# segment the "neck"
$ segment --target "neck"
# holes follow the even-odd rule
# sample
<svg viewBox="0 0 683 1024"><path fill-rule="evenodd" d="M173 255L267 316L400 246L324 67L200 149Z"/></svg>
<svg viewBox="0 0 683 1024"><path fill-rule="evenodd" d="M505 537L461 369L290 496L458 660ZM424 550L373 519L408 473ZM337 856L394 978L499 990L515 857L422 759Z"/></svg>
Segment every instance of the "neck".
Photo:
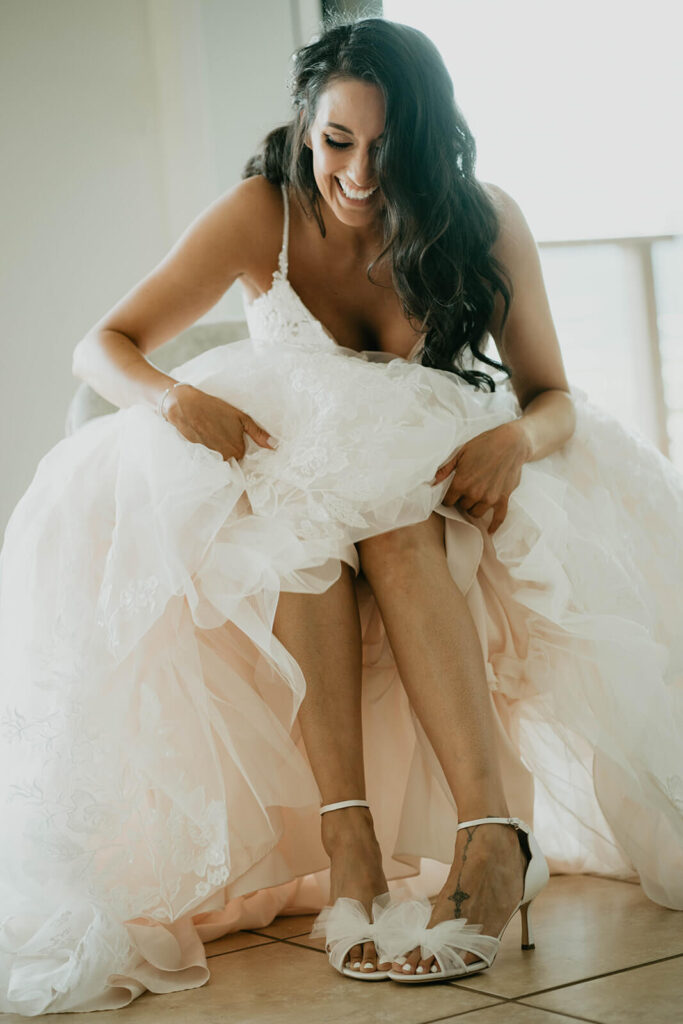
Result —
<svg viewBox="0 0 683 1024"><path fill-rule="evenodd" d="M348 225L340 221L324 202L321 204L321 212L326 234L326 239L347 256L350 262L366 263L378 255L383 247L384 232L380 217L376 217L366 225L361 225L357 227Z"/></svg>

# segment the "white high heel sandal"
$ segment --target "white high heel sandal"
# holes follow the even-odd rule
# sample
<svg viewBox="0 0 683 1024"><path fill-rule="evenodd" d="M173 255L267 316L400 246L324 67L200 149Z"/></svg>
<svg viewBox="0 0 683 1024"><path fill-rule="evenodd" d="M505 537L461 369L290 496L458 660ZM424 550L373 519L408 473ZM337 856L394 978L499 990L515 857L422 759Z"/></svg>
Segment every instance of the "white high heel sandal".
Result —
<svg viewBox="0 0 683 1024"><path fill-rule="evenodd" d="M467 918L456 918L428 927L432 906L426 898L395 903L384 914L381 939L387 958L396 961L405 958L406 952L421 946L421 959L436 958L428 974L402 973L392 970L388 972L389 979L403 983L421 983L451 979L480 972L493 965L504 932L515 913L520 910L522 926L521 949L534 949L535 945L529 918L529 905L547 883L549 876L547 863L538 843L528 826L518 818L488 817L460 823L456 830L475 825L498 823L510 825L517 830L519 841L528 859L525 871L523 896L512 912L497 937L481 934L482 924L467 924ZM479 959L467 965L461 954L466 952L477 954Z"/></svg>
<svg viewBox="0 0 683 1024"><path fill-rule="evenodd" d="M352 969L347 959L351 947L368 942L374 942L378 957L378 963L391 961L391 957L384 956L380 945L381 922L392 902L389 891L375 897L372 906L372 921L361 901L345 897L338 898L332 906L324 907L314 922L310 933L311 937L325 936L329 963L342 975L365 981L381 981L389 978L389 971L365 971ZM319 811L321 815L329 811L355 806L369 807L369 802L362 800L348 800L322 806Z"/></svg>

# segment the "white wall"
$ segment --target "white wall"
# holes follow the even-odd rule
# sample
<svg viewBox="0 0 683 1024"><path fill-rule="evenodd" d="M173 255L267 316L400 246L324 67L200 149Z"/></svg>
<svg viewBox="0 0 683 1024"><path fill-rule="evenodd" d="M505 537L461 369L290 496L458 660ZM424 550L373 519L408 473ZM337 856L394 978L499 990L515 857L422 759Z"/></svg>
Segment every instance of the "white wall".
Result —
<svg viewBox="0 0 683 1024"><path fill-rule="evenodd" d="M291 52L317 29L318 0L115 0L0 0L0 221L4 227L0 259L0 531L31 479L41 456L63 437L66 407L79 382L71 374L71 351L90 326L162 258L188 223L219 194L239 179L241 168L265 132L288 117L287 77ZM239 293L233 288L204 319L240 315Z"/></svg>

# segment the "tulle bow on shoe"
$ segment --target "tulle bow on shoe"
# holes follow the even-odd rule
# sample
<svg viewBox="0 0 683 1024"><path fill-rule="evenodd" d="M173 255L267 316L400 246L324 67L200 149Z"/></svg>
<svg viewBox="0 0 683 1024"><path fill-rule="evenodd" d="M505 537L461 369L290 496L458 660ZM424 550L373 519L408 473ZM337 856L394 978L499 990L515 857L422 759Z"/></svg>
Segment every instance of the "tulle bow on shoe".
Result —
<svg viewBox="0 0 683 1024"><path fill-rule="evenodd" d="M467 952L474 954L484 962L481 966L490 966L501 942L498 938L481 934L482 924L467 924L467 918L456 918L428 927L432 906L425 897L394 903L383 915L381 927L381 942L387 960L398 961L404 960L407 953L419 946L422 960L434 956L439 967L439 974L446 974L452 971L473 972L477 969L476 964L466 964L462 955ZM438 975L431 974L432 980L438 980Z"/></svg>
<svg viewBox="0 0 683 1024"><path fill-rule="evenodd" d="M355 899L344 897L338 898L333 905L323 908L315 921L311 930L311 937L324 936L330 964L339 972L348 976L370 980L379 980L388 977L388 971L379 971L369 972L351 971L344 966L350 949L354 946L369 942L374 942L378 957L378 963L391 960L385 953L383 938L384 919L392 906L390 893L386 892L374 898L372 906L372 920L368 916L367 911L361 902Z"/></svg>

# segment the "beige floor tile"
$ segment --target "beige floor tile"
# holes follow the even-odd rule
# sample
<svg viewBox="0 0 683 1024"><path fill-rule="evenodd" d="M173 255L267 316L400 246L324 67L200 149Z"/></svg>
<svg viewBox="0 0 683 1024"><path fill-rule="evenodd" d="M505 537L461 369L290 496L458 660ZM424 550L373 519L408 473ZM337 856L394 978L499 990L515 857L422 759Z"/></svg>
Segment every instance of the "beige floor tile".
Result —
<svg viewBox="0 0 683 1024"><path fill-rule="evenodd" d="M551 1010L594 1020L604 1024L678 1024L683 1018L683 956L657 964L641 967L525 999L525 1002Z"/></svg>
<svg viewBox="0 0 683 1024"><path fill-rule="evenodd" d="M324 956L312 950L286 942L276 942L214 958L210 961L211 979L201 988L164 995L147 993L122 1010L106 1012L107 1024L207 1024L371 1024L421 1024L493 1004L494 998L444 985L412 990L388 982L366 983L344 978L332 969ZM59 1014L33 1019L52 1024L106 1024L101 1012L79 1014L77 1021L73 1014ZM2 1018L2 1024L15 1024L14 1014ZM16 1024L24 1024L26 1018L16 1018Z"/></svg>
<svg viewBox="0 0 683 1024"><path fill-rule="evenodd" d="M232 933L206 944L205 946L207 958L209 958L238 950L271 943L276 940L259 934L255 934L250 932L240 931L241 932ZM4 1023L0 1019L0 1024Z"/></svg>
<svg viewBox="0 0 683 1024"><path fill-rule="evenodd" d="M586 876L554 876L532 904L530 918L535 934L536 950L522 951L520 947L521 924L518 913L509 924L496 960L491 969L462 982L457 986L509 998L518 998L546 988L573 983L595 976L683 952L683 913L666 909L650 901L638 885Z"/></svg>
<svg viewBox="0 0 683 1024"><path fill-rule="evenodd" d="M295 936L303 936L309 933L316 916L314 913L310 915L282 916L277 918L269 925L255 930L258 934L265 935L277 938L289 938Z"/></svg>
<svg viewBox="0 0 683 1024"><path fill-rule="evenodd" d="M440 1020L437 1024L467 1024L469 1018L470 1024L579 1024L576 1018L512 1002L503 1002L493 1006Z"/></svg>
<svg viewBox="0 0 683 1024"><path fill-rule="evenodd" d="M307 948L324 951L325 947L325 940L324 936L311 939L307 932L306 934L295 937L287 941L289 941L294 944L303 946Z"/></svg>

